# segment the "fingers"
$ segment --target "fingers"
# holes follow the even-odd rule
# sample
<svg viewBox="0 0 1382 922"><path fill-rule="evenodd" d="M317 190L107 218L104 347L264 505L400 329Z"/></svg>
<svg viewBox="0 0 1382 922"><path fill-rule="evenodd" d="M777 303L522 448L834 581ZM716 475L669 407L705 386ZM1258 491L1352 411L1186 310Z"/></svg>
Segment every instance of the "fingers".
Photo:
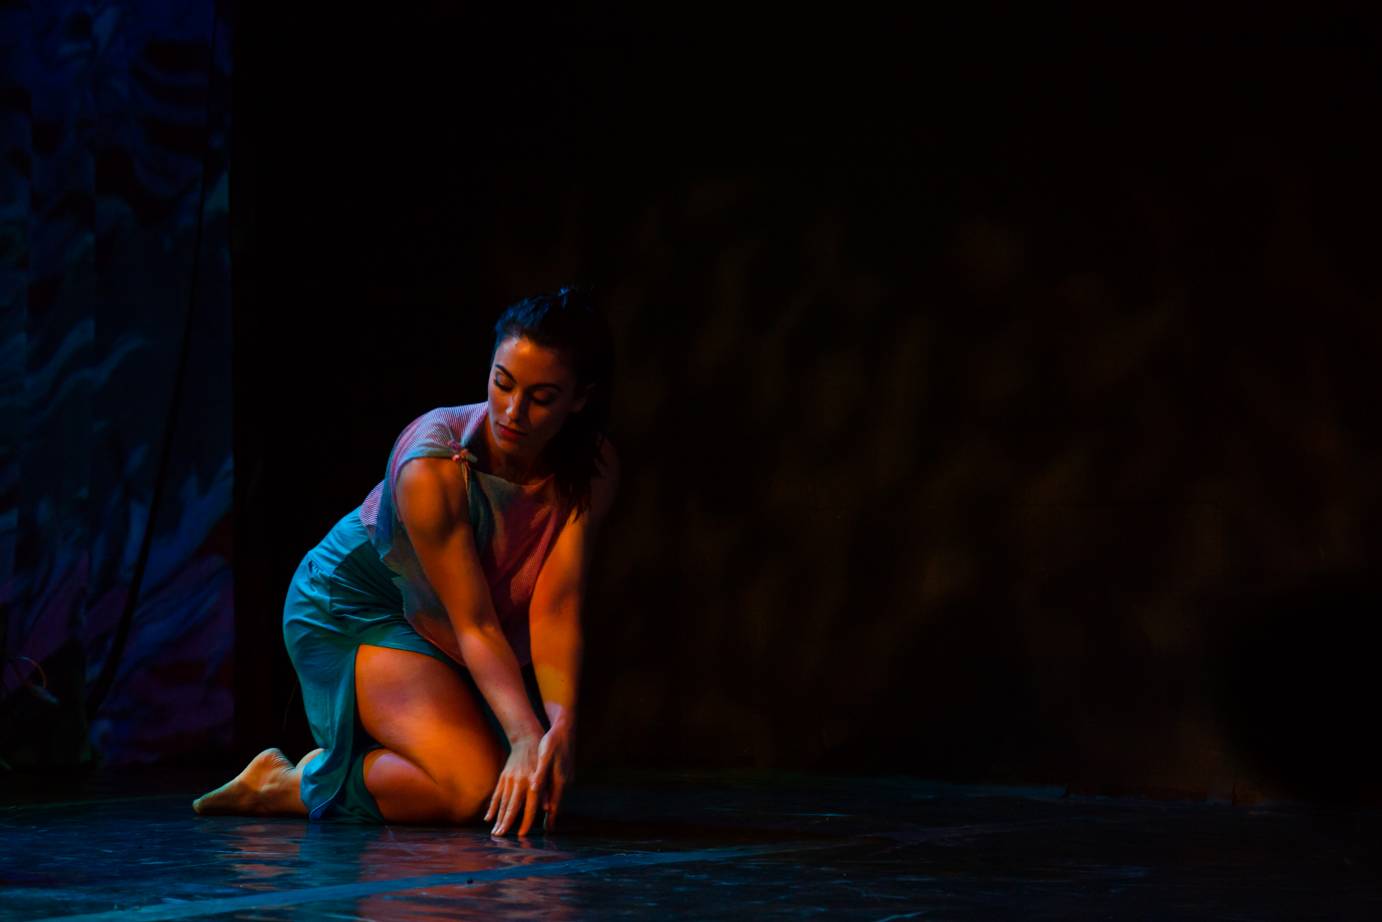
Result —
<svg viewBox="0 0 1382 922"><path fill-rule="evenodd" d="M501 777L497 784L489 806L487 811L483 818L485 822L489 822L494 816L496 812L496 808L500 806L502 802L501 793L503 789L505 779Z"/></svg>
<svg viewBox="0 0 1382 922"><path fill-rule="evenodd" d="M554 829L558 810L559 794L554 794L547 806L544 821L544 832L551 833Z"/></svg>
<svg viewBox="0 0 1382 922"><path fill-rule="evenodd" d="M528 836L540 810L548 813L543 825L544 830L550 829L564 789L570 780L563 775L561 760L548 755L540 761L538 768L531 774L508 774L501 776L484 818L486 822L494 820L491 835L504 836L521 821L517 834L521 837Z"/></svg>
<svg viewBox="0 0 1382 922"><path fill-rule="evenodd" d="M550 832L554 829L556 816L566 783L562 776L558 765L553 774L551 786L544 807L546 814L544 825L544 832Z"/></svg>
<svg viewBox="0 0 1382 922"><path fill-rule="evenodd" d="M504 775L499 780L489 808L484 818L486 822L495 820L490 834L500 836L505 835L510 827L515 805L520 799L519 783L512 776Z"/></svg>
<svg viewBox="0 0 1382 922"><path fill-rule="evenodd" d="M526 837L537 815L539 798L538 791L530 786L525 799L523 821L518 833L519 837Z"/></svg>
<svg viewBox="0 0 1382 922"><path fill-rule="evenodd" d="M511 786L507 777L500 781L501 796L494 812L494 824L491 831L492 835L504 835L507 830L506 821L510 811L509 806L513 799L510 790Z"/></svg>
<svg viewBox="0 0 1382 922"><path fill-rule="evenodd" d="M513 826L518 816L521 804L522 795L521 788L516 784L510 791L504 810L504 820L499 835L506 835Z"/></svg>
<svg viewBox="0 0 1382 922"><path fill-rule="evenodd" d="M524 795L526 779L521 776L512 780L506 789L505 798L499 810L500 819L492 831L493 835L504 836L512 828L515 820L526 799Z"/></svg>

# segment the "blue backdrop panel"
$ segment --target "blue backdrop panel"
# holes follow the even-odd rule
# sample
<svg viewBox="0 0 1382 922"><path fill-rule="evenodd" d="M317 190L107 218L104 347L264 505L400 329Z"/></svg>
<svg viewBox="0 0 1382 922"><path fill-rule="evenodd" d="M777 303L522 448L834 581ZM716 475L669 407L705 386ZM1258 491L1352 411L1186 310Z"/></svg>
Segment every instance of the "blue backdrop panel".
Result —
<svg viewBox="0 0 1382 922"><path fill-rule="evenodd" d="M54 2L0 7L0 333L0 596L5 659L0 752L10 764L81 762L97 755L113 763L141 762L229 745L233 637L229 521L231 498L230 274L227 219L230 31L211 2ZM172 441L162 503L127 643L117 652L113 643L144 536L165 438ZM114 681L96 712L88 714L84 701L111 656L116 655ZM189 322L187 376L177 389L177 368ZM170 402L177 399L176 423L168 428ZM56 704L33 690L46 684Z"/></svg>

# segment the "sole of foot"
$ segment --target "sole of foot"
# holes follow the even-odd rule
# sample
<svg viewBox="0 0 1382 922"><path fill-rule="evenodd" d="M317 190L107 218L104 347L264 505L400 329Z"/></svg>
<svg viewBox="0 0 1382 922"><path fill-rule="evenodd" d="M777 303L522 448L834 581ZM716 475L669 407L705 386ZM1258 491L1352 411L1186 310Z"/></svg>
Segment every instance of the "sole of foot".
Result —
<svg viewBox="0 0 1382 922"><path fill-rule="evenodd" d="M282 786L277 784L284 775L294 770L294 766L278 748L264 750L252 760L241 773L229 782L193 801L193 810L200 815L270 815L281 812L276 802Z"/></svg>

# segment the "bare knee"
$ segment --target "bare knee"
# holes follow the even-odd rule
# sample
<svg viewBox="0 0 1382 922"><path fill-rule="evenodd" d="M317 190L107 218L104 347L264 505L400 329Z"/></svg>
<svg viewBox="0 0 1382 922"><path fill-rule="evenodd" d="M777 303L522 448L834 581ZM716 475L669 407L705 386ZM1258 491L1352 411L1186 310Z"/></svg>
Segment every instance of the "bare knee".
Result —
<svg viewBox="0 0 1382 922"><path fill-rule="evenodd" d="M478 821L486 812L493 795L499 774L497 770L491 775L485 772L479 776L446 778L439 780L439 787L445 799L447 821L458 824L466 824Z"/></svg>
<svg viewBox="0 0 1382 922"><path fill-rule="evenodd" d="M481 819L487 810L506 759L496 741L487 738L483 741L491 745L476 745L476 741L468 741L470 745L452 749L445 754L434 754L429 762L432 767L434 780L445 801L448 823L470 823Z"/></svg>

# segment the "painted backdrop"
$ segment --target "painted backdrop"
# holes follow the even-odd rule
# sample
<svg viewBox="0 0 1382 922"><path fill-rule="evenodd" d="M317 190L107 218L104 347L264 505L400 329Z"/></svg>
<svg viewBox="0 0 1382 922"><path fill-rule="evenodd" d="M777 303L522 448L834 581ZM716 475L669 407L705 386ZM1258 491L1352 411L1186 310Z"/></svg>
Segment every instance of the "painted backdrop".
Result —
<svg viewBox="0 0 1382 922"><path fill-rule="evenodd" d="M0 758L13 767L145 762L223 747L232 720L231 677L233 640L229 529L232 482L228 223L229 24L210 1L53 2L0 6L0 479L0 645L6 661L0 695ZM142 585L123 650L114 643L146 531L165 439L171 450ZM97 690L110 662L108 694ZM185 353L186 375L179 387L178 366Z"/></svg>

